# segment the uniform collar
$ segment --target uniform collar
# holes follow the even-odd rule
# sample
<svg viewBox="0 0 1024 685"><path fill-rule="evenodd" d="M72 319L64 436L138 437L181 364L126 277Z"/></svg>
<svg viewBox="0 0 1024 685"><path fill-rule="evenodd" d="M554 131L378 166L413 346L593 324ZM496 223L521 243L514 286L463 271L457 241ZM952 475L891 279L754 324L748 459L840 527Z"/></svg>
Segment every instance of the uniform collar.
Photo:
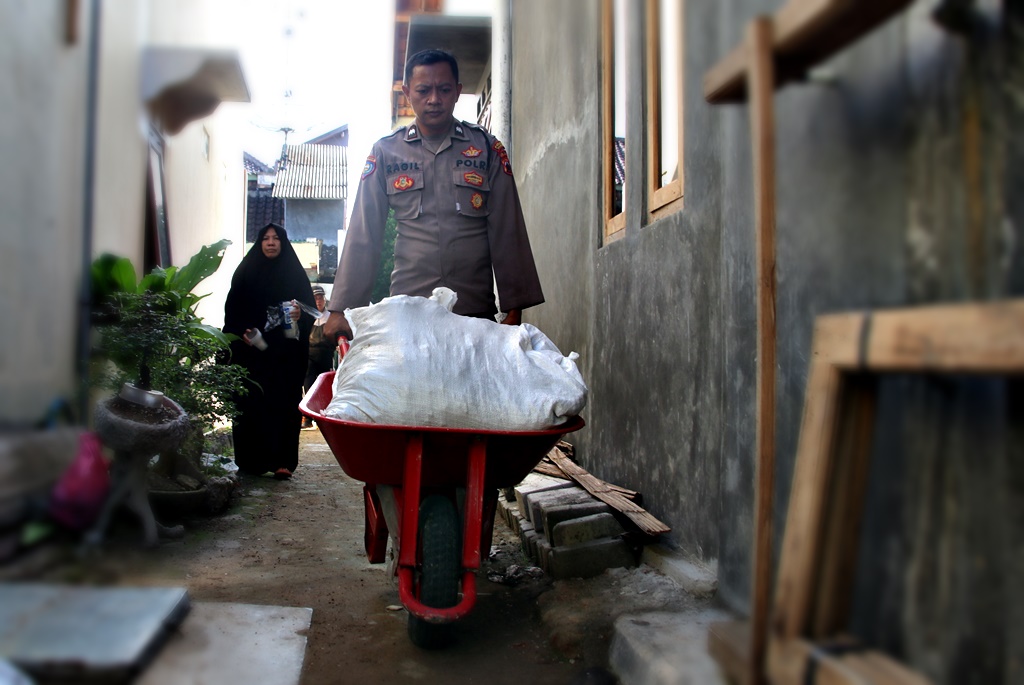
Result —
<svg viewBox="0 0 1024 685"><path fill-rule="evenodd" d="M469 139L466 129L466 125L459 120L455 120L453 125L450 130L451 134L450 137L465 140ZM414 123L408 126L403 139L407 142L412 142L422 139L418 125Z"/></svg>

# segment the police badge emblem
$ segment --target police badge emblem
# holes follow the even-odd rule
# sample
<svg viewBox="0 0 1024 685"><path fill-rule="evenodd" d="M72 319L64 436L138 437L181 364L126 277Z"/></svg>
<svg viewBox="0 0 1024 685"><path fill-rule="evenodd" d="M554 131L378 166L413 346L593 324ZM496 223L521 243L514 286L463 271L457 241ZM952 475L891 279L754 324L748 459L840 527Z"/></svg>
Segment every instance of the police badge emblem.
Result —
<svg viewBox="0 0 1024 685"><path fill-rule="evenodd" d="M373 174L376 168L376 161L374 155L369 155L366 160L363 168L361 176L361 180L364 179L370 175Z"/></svg>

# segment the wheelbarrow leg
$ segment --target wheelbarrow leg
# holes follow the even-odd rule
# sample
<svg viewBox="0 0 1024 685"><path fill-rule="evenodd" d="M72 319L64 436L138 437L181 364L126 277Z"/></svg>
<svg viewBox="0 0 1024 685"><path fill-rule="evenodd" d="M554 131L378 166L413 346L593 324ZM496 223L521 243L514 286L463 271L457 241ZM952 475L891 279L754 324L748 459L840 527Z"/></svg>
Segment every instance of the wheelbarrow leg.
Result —
<svg viewBox="0 0 1024 685"><path fill-rule="evenodd" d="M381 501L376 490L376 486L372 484L365 484L363 488L364 498L364 546L369 562L374 564L383 563L386 559L386 552L389 534L388 526L385 518Z"/></svg>

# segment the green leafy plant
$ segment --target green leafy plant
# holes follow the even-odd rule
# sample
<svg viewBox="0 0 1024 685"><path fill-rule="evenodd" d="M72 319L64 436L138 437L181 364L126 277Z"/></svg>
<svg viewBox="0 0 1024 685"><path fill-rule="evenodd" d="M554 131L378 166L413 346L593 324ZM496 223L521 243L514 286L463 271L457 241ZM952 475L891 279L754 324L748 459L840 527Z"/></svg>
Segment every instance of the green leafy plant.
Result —
<svg viewBox="0 0 1024 685"><path fill-rule="evenodd" d="M377 273L371 297L371 302L376 303L390 295L391 274L394 267L394 248L397 235L397 221L394 216L394 210L389 210L383 237L381 261Z"/></svg>
<svg viewBox="0 0 1024 685"><path fill-rule="evenodd" d="M237 413L235 398L244 393L246 372L242 367L218 362L229 354L229 343L236 338L204 323L196 313L196 307L203 297L191 292L199 283L219 269L228 240L202 247L184 267L156 268L139 280L131 260L106 253L92 263L93 306L94 320L100 331L98 356L112 363L101 367L91 380L95 385L117 391L127 382L147 390L157 389L180 404L190 418L192 433L176 455L162 455L156 469L169 477L182 472L193 477L201 476L199 468L203 432L219 420L233 418Z"/></svg>

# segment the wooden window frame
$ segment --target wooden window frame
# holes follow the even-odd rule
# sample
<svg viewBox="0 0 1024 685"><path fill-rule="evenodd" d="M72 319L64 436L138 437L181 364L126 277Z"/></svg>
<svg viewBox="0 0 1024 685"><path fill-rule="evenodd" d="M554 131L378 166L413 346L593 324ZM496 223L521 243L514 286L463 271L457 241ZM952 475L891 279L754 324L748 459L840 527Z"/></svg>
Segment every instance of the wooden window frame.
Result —
<svg viewBox="0 0 1024 685"><path fill-rule="evenodd" d="M603 199L603 244L608 244L624 237L626 224L625 177L623 184L623 196L622 211L614 215L614 164L613 160L615 153L614 113L615 97L614 56L615 52L614 15L614 0L602 0L601 26L602 74L602 177Z"/></svg>
<svg viewBox="0 0 1024 685"><path fill-rule="evenodd" d="M646 0L646 24L647 28L646 73L648 100L647 114L648 170L647 176L649 212L651 221L683 208L684 156L684 103L685 67L680 63L676 107L679 114L678 125L678 179L661 186L661 137L662 133L661 110L661 59L660 0ZM680 7L679 24L677 28L680 51L678 58L682 61L683 51L685 12L685 1Z"/></svg>
<svg viewBox="0 0 1024 685"><path fill-rule="evenodd" d="M879 375L892 373L1018 376L1024 375L1024 298L981 303L951 304L818 316L815 325L799 441L776 584L768 652L768 673L771 683L790 685L804 683L809 662L815 662L819 681L847 685L864 682L883 662L889 675L884 682L917 685L928 681L886 655L872 650L829 654L820 645L844 633L849 622L862 513L867 485Z"/></svg>

